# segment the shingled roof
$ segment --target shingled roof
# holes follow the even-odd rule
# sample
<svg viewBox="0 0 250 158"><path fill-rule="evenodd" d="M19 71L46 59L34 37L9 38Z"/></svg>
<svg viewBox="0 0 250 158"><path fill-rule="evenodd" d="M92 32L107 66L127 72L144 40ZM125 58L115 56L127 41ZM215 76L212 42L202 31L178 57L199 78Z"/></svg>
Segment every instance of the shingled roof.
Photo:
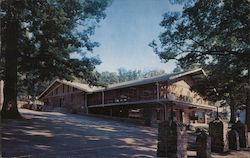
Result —
<svg viewBox="0 0 250 158"><path fill-rule="evenodd" d="M128 87L141 85L146 84L163 81L170 81L184 76L191 75L195 80L203 78L206 74L203 69L199 68L191 71L168 74L165 74L153 77L147 78L143 78L141 79L124 82L113 84L108 85L106 88L100 88L95 90L95 91L108 90L122 88Z"/></svg>
<svg viewBox="0 0 250 158"><path fill-rule="evenodd" d="M180 78L184 76L190 75L194 78L192 79L198 80L202 78L206 75L203 69L199 68L191 71L168 74L165 74L149 78L143 78L141 79L124 82L113 84L111 84L105 87L103 87L89 86L88 84L84 84L76 82L72 82L64 80L58 80L58 79L51 83L47 89L39 96L39 100L41 98L50 91L55 84L63 84L71 86L85 92L90 93L108 90L123 88L128 87L135 86L152 83L157 82L165 81L169 82L178 78Z"/></svg>

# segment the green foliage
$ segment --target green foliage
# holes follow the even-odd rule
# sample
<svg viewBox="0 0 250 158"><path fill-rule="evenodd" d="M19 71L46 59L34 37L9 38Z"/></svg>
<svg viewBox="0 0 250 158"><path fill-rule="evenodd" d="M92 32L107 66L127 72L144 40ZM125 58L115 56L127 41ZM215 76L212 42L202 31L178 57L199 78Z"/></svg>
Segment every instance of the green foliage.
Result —
<svg viewBox="0 0 250 158"><path fill-rule="evenodd" d="M106 72L101 72L99 75L98 80L100 84L106 85L110 84L117 83L119 82L119 78L117 74L118 73L112 72L104 71Z"/></svg>
<svg viewBox="0 0 250 158"><path fill-rule="evenodd" d="M98 83L101 85L106 85L111 84L128 81L135 80L143 78L147 78L160 75L165 73L165 71L163 70L151 70L147 71L135 70L128 70L124 68L119 68L118 71L118 73L114 72L107 72L109 71L99 73L98 76Z"/></svg>
<svg viewBox="0 0 250 158"><path fill-rule="evenodd" d="M162 20L161 25L166 30L159 36L160 46L154 41L150 44L161 59L167 60L176 59L181 63L187 65L191 63L198 62L205 65L205 61L209 60L211 56L215 57L219 55L235 55L238 59L247 60L250 58L249 51L250 47L249 42L249 29L250 17L249 19L250 12L249 1L245 0L240 1L236 0L228 0L224 1L220 0L216 0L206 1L198 0L191 3L190 1L184 3L183 12L169 12L164 15L164 19Z"/></svg>
<svg viewBox="0 0 250 158"><path fill-rule="evenodd" d="M250 62L250 39L249 41L250 29L250 3L246 0L213 0L205 1L201 0L187 1L172 1L173 3L183 5L183 12L170 12L166 13L160 25L166 30L159 36L160 44L159 44L154 40L150 45L162 60L168 61L173 59L177 61L179 66L184 70L196 67L203 67L208 73L209 80L210 88L214 87L218 89L216 93L207 95L213 97L217 96L217 99L225 98L225 95L230 94L231 97L236 95L236 89L240 89L241 85L247 82L247 69ZM205 89L203 85L201 92Z"/></svg>
<svg viewBox="0 0 250 158"><path fill-rule="evenodd" d="M214 101L222 99L227 101L232 110L236 109L234 107L242 104L246 104L246 95L247 91L245 87L248 82L247 70L249 74L248 66L250 63L250 11L250 2L247 0L207 0L209 1L197 0L190 1L184 0L172 0L172 4L179 4L183 6L182 12L170 12L166 13L160 25L164 28L164 32L159 36L160 44L159 44L154 40L150 45L159 56L163 60L167 61L172 60L177 60L178 67L185 70L196 67L203 67L208 74L208 78L195 86L194 88L209 99ZM230 121L234 121L233 114Z"/></svg>
<svg viewBox="0 0 250 158"><path fill-rule="evenodd" d="M71 80L75 77L84 79L87 83L94 84L97 80L94 75L93 70L95 69L95 65L100 64L100 60L97 58L87 57L87 54L92 52L94 48L100 44L90 41L90 36L94 34L94 30L101 19L105 18L105 14L104 11L111 2L110 0L38 0L26 0L22 1L8 0L1 1L1 10L4 14L1 17L1 44L0 78L4 73L4 64L5 60L14 60L16 59L5 58L7 41L5 37L9 36L6 32L8 25L11 21L16 21L18 24L18 49L16 53L18 62L18 72L21 77L19 83L20 90L26 87L28 93L35 90L30 90L34 87L41 85L56 78ZM81 57L81 59L72 58L72 53L78 53Z"/></svg>
<svg viewBox="0 0 250 158"><path fill-rule="evenodd" d="M123 82L127 81L134 80L138 79L141 75L141 71L140 70L136 71L138 70L127 70L123 68L119 68L118 71L118 78L119 82Z"/></svg>

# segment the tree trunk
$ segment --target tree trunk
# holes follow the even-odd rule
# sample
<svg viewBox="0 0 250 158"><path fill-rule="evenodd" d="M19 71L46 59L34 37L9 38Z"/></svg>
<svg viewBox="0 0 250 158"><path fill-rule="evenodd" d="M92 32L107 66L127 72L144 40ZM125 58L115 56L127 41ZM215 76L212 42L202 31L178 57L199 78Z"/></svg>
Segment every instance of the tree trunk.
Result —
<svg viewBox="0 0 250 158"><path fill-rule="evenodd" d="M250 64L249 62L248 69L248 88L249 88L247 92L246 109L245 118L247 127L249 132L250 132Z"/></svg>
<svg viewBox="0 0 250 158"><path fill-rule="evenodd" d="M230 119L230 123L235 123L236 121L235 108L235 103L231 98L230 109L230 114L231 112Z"/></svg>
<svg viewBox="0 0 250 158"><path fill-rule="evenodd" d="M4 118L19 118L21 117L18 111L17 104L17 69L18 45L19 25L18 21L17 20L13 18L13 19L7 22L6 33L7 33L6 42L5 62L5 66L4 87L4 102L3 107L1 113L1 117Z"/></svg>

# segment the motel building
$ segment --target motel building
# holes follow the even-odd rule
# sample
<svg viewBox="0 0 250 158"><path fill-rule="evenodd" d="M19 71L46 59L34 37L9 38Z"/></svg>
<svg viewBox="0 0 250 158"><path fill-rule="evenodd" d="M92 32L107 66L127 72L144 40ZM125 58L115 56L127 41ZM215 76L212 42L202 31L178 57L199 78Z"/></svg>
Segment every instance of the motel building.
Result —
<svg viewBox="0 0 250 158"><path fill-rule="evenodd" d="M114 84L109 85L105 87L95 87L84 84L62 80L56 80L39 96L39 100L43 101L46 107L55 108L63 108L75 113L87 113L92 114L105 115L114 117L127 118L144 121L147 124L154 123L158 123L169 118L171 113L175 120L186 124L199 125L203 125L207 124L208 117L208 113L216 109L211 102L208 101L190 88L206 77L205 72L201 69L197 69L192 71L177 73L160 75L155 77L136 80Z"/></svg>

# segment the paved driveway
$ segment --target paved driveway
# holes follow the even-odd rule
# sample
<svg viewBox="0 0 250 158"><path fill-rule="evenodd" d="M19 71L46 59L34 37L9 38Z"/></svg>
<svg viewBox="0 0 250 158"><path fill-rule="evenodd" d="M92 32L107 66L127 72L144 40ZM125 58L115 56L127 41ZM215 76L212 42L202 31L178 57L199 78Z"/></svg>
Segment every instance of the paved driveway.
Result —
<svg viewBox="0 0 250 158"><path fill-rule="evenodd" d="M101 158L124 157L156 157L157 141L157 130L153 128L136 125L131 123L127 123L88 116L81 116L69 114L64 114L53 112L38 112L21 109L20 111L24 117L29 118L25 120L5 120L2 124L2 152L4 157L28 157L43 158L56 157L61 158L66 157Z"/></svg>
<svg viewBox="0 0 250 158"><path fill-rule="evenodd" d="M22 120L4 120L2 123L2 136L0 150L2 149L2 157L17 157L22 158L26 157L43 158L75 158L79 157L84 158L125 158L123 157L137 158L141 157L146 158L156 157L157 143L157 129L133 124L106 119L87 116L82 116L70 114L65 114L53 112L39 112L22 109L19 110L26 119ZM250 158L250 147L244 151L235 151L223 154L212 154L212 158ZM188 154L190 158L195 158L196 153L190 150Z"/></svg>

